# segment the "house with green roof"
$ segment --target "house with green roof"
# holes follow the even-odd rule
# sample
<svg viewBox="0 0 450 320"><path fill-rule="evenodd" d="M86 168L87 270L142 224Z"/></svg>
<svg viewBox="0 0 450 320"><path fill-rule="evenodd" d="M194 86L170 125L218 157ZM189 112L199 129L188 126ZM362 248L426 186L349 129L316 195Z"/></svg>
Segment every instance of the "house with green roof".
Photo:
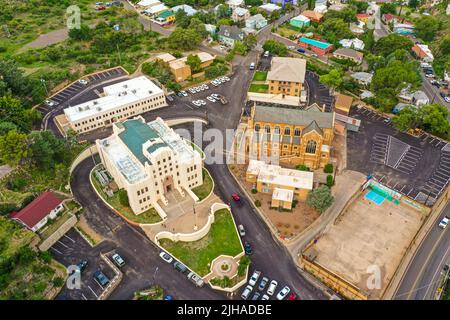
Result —
<svg viewBox="0 0 450 320"><path fill-rule="evenodd" d="M175 23L176 18L175 17L175 13L169 9L158 14L156 18L155 19L156 22L162 25L169 25Z"/></svg>

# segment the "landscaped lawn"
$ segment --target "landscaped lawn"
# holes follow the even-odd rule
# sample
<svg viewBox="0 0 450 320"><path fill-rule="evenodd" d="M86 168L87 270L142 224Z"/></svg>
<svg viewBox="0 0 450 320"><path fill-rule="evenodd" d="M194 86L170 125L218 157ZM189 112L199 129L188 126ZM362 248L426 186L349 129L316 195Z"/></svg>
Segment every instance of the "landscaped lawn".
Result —
<svg viewBox="0 0 450 320"><path fill-rule="evenodd" d="M207 170L203 168L202 172L203 178L203 184L200 186L193 188L192 191L196 194L200 201L206 198L211 192L213 187L213 183L212 179Z"/></svg>
<svg viewBox="0 0 450 320"><path fill-rule="evenodd" d="M268 88L269 86L265 84L251 84L249 90L249 92L263 93L267 93L268 92Z"/></svg>
<svg viewBox="0 0 450 320"><path fill-rule="evenodd" d="M207 275L210 271L210 262L220 255L224 255L235 256L242 252L240 240L235 228L231 214L228 209L220 209L215 214L215 221L212 225L208 234L200 240L192 242L176 242L166 239L160 239L160 245L166 250L201 276Z"/></svg>
<svg viewBox="0 0 450 320"><path fill-rule="evenodd" d="M72 215L70 214L69 214L68 210L64 210L62 214L58 216L54 222L46 227L46 229L41 232L40 233L43 239L47 238L51 235L69 219L70 219Z"/></svg>
<svg viewBox="0 0 450 320"><path fill-rule="evenodd" d="M256 71L253 78L253 81L265 81L267 78L267 72L265 71Z"/></svg>
<svg viewBox="0 0 450 320"><path fill-rule="evenodd" d="M108 197L103 191L100 184L95 176L92 171L91 176L95 189L100 193L104 200L106 200L110 205L124 216L131 221L138 223L145 224L150 224L160 222L161 218L157 212L154 208L150 208L150 209L138 215L135 214L129 206L125 206L120 203L119 197L119 193L117 191L112 197Z"/></svg>

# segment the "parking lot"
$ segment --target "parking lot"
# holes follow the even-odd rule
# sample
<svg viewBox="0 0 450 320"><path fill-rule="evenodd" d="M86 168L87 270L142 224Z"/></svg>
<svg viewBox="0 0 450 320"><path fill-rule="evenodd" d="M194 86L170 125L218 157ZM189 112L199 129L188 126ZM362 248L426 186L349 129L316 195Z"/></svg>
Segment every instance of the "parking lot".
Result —
<svg viewBox="0 0 450 320"><path fill-rule="evenodd" d="M325 111L330 113L333 109L334 103L334 97L330 93L329 88L324 85L320 83L318 75L310 71L307 71L305 77L308 86L309 92L309 105L316 103L320 106L325 105Z"/></svg>
<svg viewBox="0 0 450 320"><path fill-rule="evenodd" d="M287 299L290 294L295 294L296 300L299 296L299 293L289 284L285 283L279 279L274 279L265 274L261 272L256 282L252 287L252 289L245 300L277 300L277 295L285 286L289 287L290 291L288 295L283 298ZM239 298L243 299L241 296L244 291L246 291L247 286L250 285L251 278L256 269L250 268L249 272L248 281L239 291ZM268 294L268 291L272 280L275 280L277 283L272 295ZM268 280L266 284L262 290L260 290L259 286L264 278L265 276ZM265 299L261 299L264 297L265 295Z"/></svg>
<svg viewBox="0 0 450 320"><path fill-rule="evenodd" d="M54 95L49 97L48 99L51 103L44 103L37 108L41 113L46 114L62 105L63 106L68 103L70 103L72 98L73 98L80 93L89 86L98 84L104 81L110 80L127 75L126 71L119 67L113 69L107 70L93 74L81 79L87 81L87 82L83 84L77 81L66 87Z"/></svg>
<svg viewBox="0 0 450 320"><path fill-rule="evenodd" d="M373 176L389 187L421 203L432 205L442 192L450 180L450 148L445 141L424 133L419 138L400 132L382 115L370 109L353 107L350 112L351 116L361 120L361 126L358 133L348 131L347 140L347 168Z"/></svg>

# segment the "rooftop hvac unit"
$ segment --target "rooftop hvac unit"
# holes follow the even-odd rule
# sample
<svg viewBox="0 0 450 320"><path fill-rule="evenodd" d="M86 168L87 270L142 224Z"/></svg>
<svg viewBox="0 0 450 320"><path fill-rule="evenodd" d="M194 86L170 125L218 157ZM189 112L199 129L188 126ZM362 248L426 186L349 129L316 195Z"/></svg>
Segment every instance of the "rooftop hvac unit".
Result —
<svg viewBox="0 0 450 320"><path fill-rule="evenodd" d="M127 91L125 91L124 90L123 95L127 95Z"/></svg>
<svg viewBox="0 0 450 320"><path fill-rule="evenodd" d="M103 109L101 107L97 107L96 109L97 111L101 111Z"/></svg>
<svg viewBox="0 0 450 320"><path fill-rule="evenodd" d="M154 92L151 90L148 91L150 95L151 94Z"/></svg>
<svg viewBox="0 0 450 320"><path fill-rule="evenodd" d="M136 89L133 89L132 92L133 93L135 94L137 92Z"/></svg>
<svg viewBox="0 0 450 320"><path fill-rule="evenodd" d="M93 101L93 104L96 105L98 104L98 101Z"/></svg>
<svg viewBox="0 0 450 320"><path fill-rule="evenodd" d="M128 85L126 84L122 86L125 88L128 88Z"/></svg>
<svg viewBox="0 0 450 320"><path fill-rule="evenodd" d="M82 107L78 107L78 111L83 111L83 108Z"/></svg>

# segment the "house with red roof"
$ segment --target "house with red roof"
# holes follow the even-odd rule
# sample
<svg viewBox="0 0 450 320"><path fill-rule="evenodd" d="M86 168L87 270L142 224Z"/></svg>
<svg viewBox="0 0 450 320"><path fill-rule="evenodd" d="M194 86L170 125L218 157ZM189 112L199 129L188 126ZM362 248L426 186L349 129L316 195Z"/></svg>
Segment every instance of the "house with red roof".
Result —
<svg viewBox="0 0 450 320"><path fill-rule="evenodd" d="M367 24L370 17L370 15L368 14L362 13L358 13L360 14L356 14L356 17L358 21L361 21Z"/></svg>
<svg viewBox="0 0 450 320"><path fill-rule="evenodd" d="M47 223L49 218L53 219L56 218L56 215L63 210L63 200L58 197L52 191L48 191L43 193L36 198L29 204L24 208L18 212L13 212L10 216L10 218L17 221L32 231L35 232L42 228Z"/></svg>

